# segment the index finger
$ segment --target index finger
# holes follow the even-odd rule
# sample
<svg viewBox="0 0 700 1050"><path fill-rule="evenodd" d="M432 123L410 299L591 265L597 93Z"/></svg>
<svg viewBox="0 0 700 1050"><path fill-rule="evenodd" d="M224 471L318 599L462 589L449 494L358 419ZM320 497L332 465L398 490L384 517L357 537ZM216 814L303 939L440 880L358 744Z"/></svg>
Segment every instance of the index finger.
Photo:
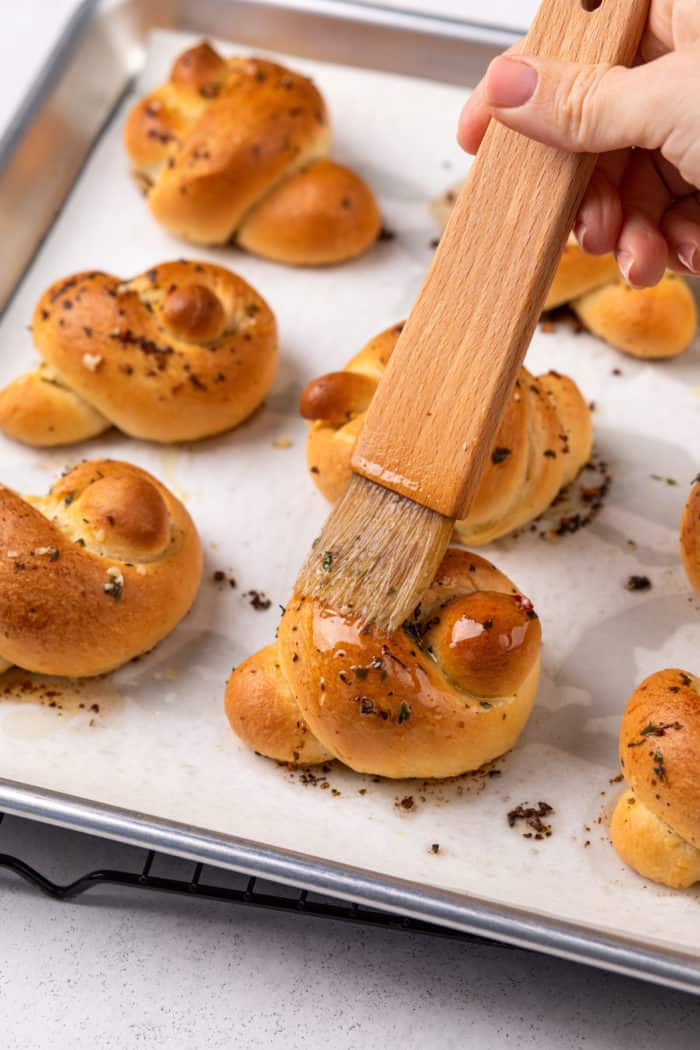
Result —
<svg viewBox="0 0 700 1050"><path fill-rule="evenodd" d="M483 89L484 83L482 79L462 109L459 119L457 137L459 145L469 154L476 154L485 134L491 119L490 113L485 103Z"/></svg>
<svg viewBox="0 0 700 1050"><path fill-rule="evenodd" d="M459 119L457 137L459 145L468 153L476 154L485 134L491 119L491 114L486 104L484 89L486 74L481 79L462 109ZM522 39L503 53L508 56L522 49Z"/></svg>

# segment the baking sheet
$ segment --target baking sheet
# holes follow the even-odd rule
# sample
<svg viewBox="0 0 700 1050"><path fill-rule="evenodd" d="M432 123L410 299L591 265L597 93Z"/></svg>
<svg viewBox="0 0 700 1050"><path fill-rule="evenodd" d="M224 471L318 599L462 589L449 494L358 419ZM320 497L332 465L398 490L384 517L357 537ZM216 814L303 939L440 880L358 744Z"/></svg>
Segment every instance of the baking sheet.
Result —
<svg viewBox="0 0 700 1050"><path fill-rule="evenodd" d="M308 378L339 366L371 336L406 313L430 258L434 230L426 204L467 169L454 141L454 123L465 92L425 81L289 60L316 77L327 98L336 128L335 157L361 170L378 191L387 226L398 234L352 264L321 271L291 270L237 252L196 250L175 241L153 223L128 177L120 139L123 113L106 133L1 325L0 381L4 382L34 360L27 325L35 300L50 280L93 266L127 276L181 254L224 262L256 285L277 311L282 339L282 370L265 410L233 434L192 446L164 449L111 435L82 447L32 452L0 439L2 479L23 491L44 491L62 468L88 455L128 458L157 474L185 499L202 533L208 561L201 595L191 615L154 653L105 680L63 691L62 709L40 706L35 694L6 696L0 703L0 772L2 776L525 908L675 948L697 949L697 891L673 893L646 884L622 866L607 841L604 821L616 792L616 733L626 698L640 677L666 665L697 667L700 607L691 597L677 555L678 518L700 455L700 346L672 363L644 365L560 324L556 333L536 335L528 363L535 372L552 366L574 376L595 406L598 453L609 462L614 481L604 510L591 526L552 544L529 532L483 549L536 601L545 640L543 680L535 713L516 750L496 765L501 774L434 785L379 782L333 767L313 783L251 753L231 735L221 709L224 684L231 666L271 639L300 562L327 509L303 467L306 425L297 416L298 393ZM507 826L506 814L515 804L543 800L555 806L552 838L536 843ZM179 34L156 33L137 94L162 80L174 55L191 41ZM623 582L632 574L649 574L654 586L649 594L629 594ZM253 609L246 591L263 591L274 602L266 612ZM234 574L238 587L213 584L216 569Z"/></svg>
<svg viewBox="0 0 700 1050"><path fill-rule="evenodd" d="M382 6L401 11L408 11L435 17L452 18L491 27L505 28L525 33L539 6L538 0L489 0L488 5L482 0L382 0ZM373 0L358 0L367 7L377 6Z"/></svg>

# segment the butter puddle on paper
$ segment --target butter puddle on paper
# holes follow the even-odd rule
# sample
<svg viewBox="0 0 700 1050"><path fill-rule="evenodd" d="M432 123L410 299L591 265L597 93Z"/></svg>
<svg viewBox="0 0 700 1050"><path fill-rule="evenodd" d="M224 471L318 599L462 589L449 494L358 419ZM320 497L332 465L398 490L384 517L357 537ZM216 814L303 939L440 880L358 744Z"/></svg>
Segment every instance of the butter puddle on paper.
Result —
<svg viewBox="0 0 700 1050"><path fill-rule="evenodd" d="M31 673L18 668L12 668L0 676L0 733L7 737L22 739L45 737L61 729L64 725L77 723L91 729L103 724L103 720L122 706L124 699L109 679L103 678L77 680Z"/></svg>

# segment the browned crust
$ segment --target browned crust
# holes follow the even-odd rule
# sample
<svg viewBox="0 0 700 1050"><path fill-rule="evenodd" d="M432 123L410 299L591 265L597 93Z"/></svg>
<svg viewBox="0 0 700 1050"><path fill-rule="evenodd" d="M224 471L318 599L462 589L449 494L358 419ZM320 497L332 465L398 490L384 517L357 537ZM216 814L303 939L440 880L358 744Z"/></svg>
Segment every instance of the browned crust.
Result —
<svg viewBox="0 0 700 1050"><path fill-rule="evenodd" d="M570 302L606 284L620 280L620 273L614 254L598 256L588 255L582 251L575 239L571 237L567 243L557 269L544 306L544 310L550 310Z"/></svg>
<svg viewBox="0 0 700 1050"><path fill-rule="evenodd" d="M0 392L0 427L13 438L35 445L65 443L90 437L113 424L133 437L164 442L199 439L234 428L255 410L271 388L277 368L277 335L275 318L265 300L242 278L215 264L182 260L163 263L128 281L100 272L83 272L54 283L41 297L35 309L32 328L35 344L43 359L42 368L19 379Z"/></svg>
<svg viewBox="0 0 700 1050"><path fill-rule="evenodd" d="M103 460L84 462L60 479L45 498L25 497L0 486L0 660L31 671L76 677L90 676L109 671L150 648L171 631L189 609L197 593L202 571L202 554L197 532L185 508L161 483L141 469L125 463Z"/></svg>
<svg viewBox="0 0 700 1050"><path fill-rule="evenodd" d="M295 265L319 266L336 263L359 255L376 240L381 228L381 218L374 196L365 182L351 170L328 160L319 160L281 182L248 214L239 227L238 242L243 248L258 255Z"/></svg>
<svg viewBox="0 0 700 1050"><path fill-rule="evenodd" d="M611 823L611 840L622 859L644 877L674 888L688 887L700 879L700 678L676 667L656 672L643 681L632 694L622 718L620 733L620 760L629 788L618 801Z"/></svg>
<svg viewBox="0 0 700 1050"><path fill-rule="evenodd" d="M682 560L690 583L696 594L700 597L700 479L693 486L683 512L680 531L680 544Z"/></svg>
<svg viewBox="0 0 700 1050"><path fill-rule="evenodd" d="M676 356L686 350L696 335L698 324L696 302L688 285L681 275L667 273L656 287L645 289L632 289L619 279L604 285L574 301L572 305L579 318L588 329L618 349L638 358L662 359Z"/></svg>
<svg viewBox="0 0 700 1050"><path fill-rule="evenodd" d="M224 244L236 238L248 251L291 264L317 265L342 261L366 250L377 237L380 226L377 205L372 192L355 173L324 160L330 148L330 127L323 98L311 80L277 64L260 58L222 58L205 42L180 55L173 68L170 80L141 100L130 113L125 128L125 145L138 180L147 187L150 212L174 234L199 244Z"/></svg>
<svg viewBox="0 0 700 1050"><path fill-rule="evenodd" d="M491 458L467 519L456 523L455 532L460 541L471 546L485 544L541 515L564 485L571 483L591 456L592 430L590 410L574 381L553 371L536 378L523 368L495 441ZM316 487L331 501L336 501L345 489L351 475L351 458L372 396L402 330L400 323L384 330L347 363L344 370L311 380L301 395L301 412L311 423L307 444L307 464Z"/></svg>
<svg viewBox="0 0 700 1050"><path fill-rule="evenodd" d="M631 696L622 719L620 734L620 757L624 774L631 789L639 800L661 820L694 846L700 849L700 680L693 675L680 669L667 669L651 675L640 684Z"/></svg>
<svg viewBox="0 0 700 1050"><path fill-rule="evenodd" d="M700 880L700 850L684 839L640 802L632 791L626 791L620 796L612 816L610 828L611 840L621 859L643 877L676 889L688 888Z"/></svg>
<svg viewBox="0 0 700 1050"><path fill-rule="evenodd" d="M539 672L539 625L529 602L492 564L472 553L450 548L410 627L387 637L373 628L365 629L316 602L296 596L288 604L281 622L277 642L249 659L232 673L226 692L226 711L233 728L254 750L274 758L307 764L336 757L355 770L391 777L446 777L479 767L513 747L529 715L535 696ZM488 696L470 691L460 663L443 659L450 640L428 636L442 615L467 596L481 594L480 613L499 606L493 622L484 621L479 647L488 680ZM534 623L532 643L514 653L517 685L509 662L491 658L503 649L503 595L514 607L504 619L512 625L522 619ZM311 757L309 733L320 750L317 759ZM474 665L463 665L472 681Z"/></svg>
<svg viewBox="0 0 700 1050"><path fill-rule="evenodd" d="M264 755L280 761L303 765L315 765L331 760L334 756L324 748L308 729L281 668L278 646L276 642L247 658L230 677L225 696L225 711L232 728L238 737L254 750L264 750Z"/></svg>

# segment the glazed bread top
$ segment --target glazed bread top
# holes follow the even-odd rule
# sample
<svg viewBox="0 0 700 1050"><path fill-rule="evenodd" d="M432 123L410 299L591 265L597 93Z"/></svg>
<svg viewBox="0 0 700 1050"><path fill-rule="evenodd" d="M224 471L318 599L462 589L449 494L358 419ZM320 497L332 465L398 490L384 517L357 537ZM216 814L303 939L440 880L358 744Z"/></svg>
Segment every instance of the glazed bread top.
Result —
<svg viewBox="0 0 700 1050"><path fill-rule="evenodd" d="M699 475L692 487L682 515L680 534L681 553L687 576L696 594L700 597L700 476Z"/></svg>
<svg viewBox="0 0 700 1050"><path fill-rule="evenodd" d="M623 716L620 734L620 758L625 777L636 798L660 820L696 848L700 848L700 678L679 669L668 669L651 675L640 684L632 695Z"/></svg>
<svg viewBox="0 0 700 1050"><path fill-rule="evenodd" d="M531 604L503 574L479 555L453 548L447 551L436 577L409 622L390 636L369 625L365 627L318 602L296 595L287 603L275 644L248 659L233 672L227 690L227 713L235 731L255 750L279 759L307 763L335 757L356 770L392 777L444 777L477 768L512 747L529 715L537 687L541 628ZM328 571L332 572L332 556L328 555Z"/></svg>
<svg viewBox="0 0 700 1050"><path fill-rule="evenodd" d="M41 296L34 313L32 327L35 344L43 360L39 370L17 381L0 393L0 427L10 436L31 444L59 444L83 439L114 425L131 436L163 442L194 440L232 428L253 411L267 394L274 378L277 362L276 320L264 299L242 278L215 264L182 260L163 263L128 281L97 271L79 273L55 283Z"/></svg>
<svg viewBox="0 0 700 1050"><path fill-rule="evenodd" d="M523 368L508 404L483 477L466 520L456 523L456 534L463 543L473 545L483 544L516 528L544 512L562 487L572 482L591 455L592 427L590 409L575 383L565 375L552 371L536 378ZM299 410L311 424L307 446L307 462L314 482L328 499L336 501L345 489L351 474L351 459L368 407L403 328L399 323L375 337L338 372L330 373L309 382L302 393Z"/></svg>
<svg viewBox="0 0 700 1050"><path fill-rule="evenodd" d="M199 243L222 244L236 238L242 248L289 263L316 264L339 261L366 249L379 233L379 213L370 190L354 173L326 159L330 146L330 126L324 100L311 80L273 62L258 58L223 58L205 41L178 56L167 82L140 101L129 114L125 130L125 145L136 174L145 187L152 215L175 234Z"/></svg>
<svg viewBox="0 0 700 1050"><path fill-rule="evenodd" d="M189 609L198 590L202 568L202 552L197 532L185 508L161 483L144 471L127 463L102 460L82 463L59 479L46 497L26 497L0 486L0 661L32 671L77 677L96 675L112 669L152 647L173 628Z"/></svg>
<svg viewBox="0 0 700 1050"><path fill-rule="evenodd" d="M199 226L207 228L206 211L211 214L209 238L218 242L222 208L227 211L226 236L231 237L245 214L271 183L286 175L291 164L298 168L327 154L330 143L330 126L324 100L311 80L271 61L255 58L223 58L205 41L182 53L173 65L169 81L139 102L130 113L125 130L125 145L136 170L159 178L158 194L165 192L171 183L180 189L182 175L187 172L188 193L180 193L182 210L196 212ZM220 174L235 170L236 178L227 187Z"/></svg>

